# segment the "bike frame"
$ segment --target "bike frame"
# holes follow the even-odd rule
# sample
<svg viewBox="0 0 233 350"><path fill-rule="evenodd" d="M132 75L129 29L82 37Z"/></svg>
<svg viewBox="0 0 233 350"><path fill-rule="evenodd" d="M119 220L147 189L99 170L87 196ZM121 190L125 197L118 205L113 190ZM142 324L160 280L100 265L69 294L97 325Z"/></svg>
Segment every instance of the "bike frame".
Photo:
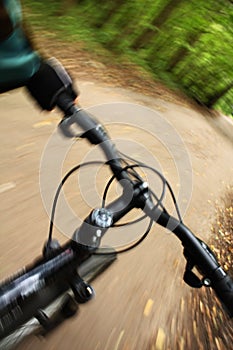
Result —
<svg viewBox="0 0 233 350"><path fill-rule="evenodd" d="M186 270L184 278L187 283L194 287L199 287L203 285L212 287L215 291L229 315L233 317L233 281L220 266L210 248L193 234L182 222L171 216L166 211L153 204L147 184L143 181L132 179L129 172L123 166L117 151L103 127L86 112L79 108L72 106L67 117L61 122L60 129L66 137L75 137L73 127L77 125L83 129L82 137L86 137L91 143L100 145L107 158L107 163L110 167L115 177L122 184L123 192L121 196L104 208L96 209L91 212L80 227L74 233L72 239L63 246L54 250L48 256L41 258L19 275L8 280L0 286L0 339L5 337L21 325L37 315L38 311L46 307L60 295L72 287L73 280L76 275L76 270L98 249L101 239L108 229L133 209L138 207L152 220L162 226L167 228L175 234L181 242L184 248L184 254L187 260ZM203 276L202 282L192 271L194 265L198 268ZM63 100L61 109L65 109Z"/></svg>

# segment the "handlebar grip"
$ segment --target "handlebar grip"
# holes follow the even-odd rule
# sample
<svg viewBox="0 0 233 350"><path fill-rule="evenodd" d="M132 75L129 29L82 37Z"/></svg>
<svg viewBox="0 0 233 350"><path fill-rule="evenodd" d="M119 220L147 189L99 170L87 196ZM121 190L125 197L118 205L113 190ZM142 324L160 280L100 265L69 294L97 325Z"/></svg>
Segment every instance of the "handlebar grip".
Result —
<svg viewBox="0 0 233 350"><path fill-rule="evenodd" d="M222 304L224 308L232 319L233 315L233 281L231 277L225 273L223 274L225 274L223 278L214 281L213 280L211 285Z"/></svg>

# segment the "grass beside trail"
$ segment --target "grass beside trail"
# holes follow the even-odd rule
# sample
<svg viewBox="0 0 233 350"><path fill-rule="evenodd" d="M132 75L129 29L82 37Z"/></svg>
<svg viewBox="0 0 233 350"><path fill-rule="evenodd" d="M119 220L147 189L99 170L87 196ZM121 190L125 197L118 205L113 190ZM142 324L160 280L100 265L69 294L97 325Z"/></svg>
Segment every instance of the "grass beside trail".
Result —
<svg viewBox="0 0 233 350"><path fill-rule="evenodd" d="M24 18L35 33L39 33L46 38L52 38L69 43L77 43L85 51L92 52L105 59L107 55L111 59L113 59L113 54L108 50L104 49L102 45L96 39L96 33L90 27L85 19L85 15L80 10L78 6L72 7L61 13L58 9L57 2L53 1L47 2L33 2L26 0L23 3ZM119 56L114 56L115 61L119 61Z"/></svg>

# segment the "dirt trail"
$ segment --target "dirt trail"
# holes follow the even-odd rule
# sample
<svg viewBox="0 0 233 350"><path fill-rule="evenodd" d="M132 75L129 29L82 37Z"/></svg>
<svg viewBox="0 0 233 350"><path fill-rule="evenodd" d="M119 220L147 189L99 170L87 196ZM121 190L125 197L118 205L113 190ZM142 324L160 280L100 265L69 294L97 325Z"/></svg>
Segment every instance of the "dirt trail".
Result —
<svg viewBox="0 0 233 350"><path fill-rule="evenodd" d="M224 190L233 178L233 163L232 142L214 127L207 118L187 105L177 104L154 97L92 81L91 77L78 83L81 92L80 103L84 108L99 104L104 106L94 108L100 118L104 111L103 122L107 124L111 135L123 145L126 153L148 162L154 162L161 167L179 197L179 202L185 215L185 223L202 238L206 239L210 233L210 226L214 216L214 202L222 195ZM65 324L45 339L29 338L20 349L41 349L112 350L139 350L148 348L151 339L157 339L156 344L150 345L150 349L165 349L166 339L179 336L179 326L174 326L174 320L185 311L184 296L191 291L181 280L185 262L179 242L163 229L155 226L148 239L137 249L119 257L118 262L94 283L97 295L95 300L81 307L79 315ZM1 199L0 272L1 279L32 260L39 253L47 233L48 219L41 200L39 182L40 161L44 147L60 118L56 113L44 114L35 109L23 92L21 90L0 96L1 132L0 195ZM79 146L80 153L86 150L85 146ZM164 130L161 125L166 125Z"/></svg>

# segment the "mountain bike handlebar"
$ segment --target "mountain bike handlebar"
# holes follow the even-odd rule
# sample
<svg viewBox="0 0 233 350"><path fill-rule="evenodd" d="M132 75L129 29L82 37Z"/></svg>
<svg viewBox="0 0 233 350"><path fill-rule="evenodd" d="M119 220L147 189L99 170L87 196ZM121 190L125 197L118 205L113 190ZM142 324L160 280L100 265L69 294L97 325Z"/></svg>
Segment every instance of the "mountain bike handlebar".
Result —
<svg viewBox="0 0 233 350"><path fill-rule="evenodd" d="M181 241L184 248L184 255L187 261L186 270L184 276L184 281L193 287L209 286L213 288L228 314L233 318L233 280L222 268L210 248L202 241L193 234L182 222L171 216L165 211L157 207L155 209L153 204L146 184L142 182L133 183L124 167L122 166L118 152L103 127L86 112L79 108L73 106L70 110L69 116L62 121L60 127L64 135L68 137L75 137L75 134L71 132L71 127L75 124L79 125L83 129L83 133L82 137L86 137L92 144L99 144L105 154L108 163L113 173L118 181L127 180L122 182L124 190L123 196L106 208L103 215L109 219L110 226L132 209L136 207L141 208L145 214L160 225L166 227L176 235ZM84 244L91 239L90 227L88 224L88 230L84 230L77 239L77 232L75 235L75 240L79 240ZM202 273L203 279L201 280L191 271L195 266ZM93 218L89 217L85 220L85 224L93 222ZM101 232L100 240L104 232ZM108 228L104 227L102 229L106 230Z"/></svg>
<svg viewBox="0 0 233 350"><path fill-rule="evenodd" d="M223 270L210 248L190 231L183 223L181 218L177 219L169 214L159 201L155 206L153 202L153 193L132 167L124 166L117 150L102 125L98 122L88 113L68 102L63 96L57 104L62 110L66 112L66 116L59 125L62 132L66 137L77 137L75 127L79 126L82 130L81 137L85 137L93 144L98 144L102 149L113 174L113 178L116 178L121 185L123 190L121 196L109 204L93 210L87 217L79 228L75 231L71 240L50 253L43 256L40 260L24 271L18 276L14 277L0 285L0 339L5 337L22 324L37 314L38 310L45 307L59 295L70 288L76 293L83 282L77 273L76 269L93 254L98 253L100 242L106 231L133 209L139 207L151 220L168 229L178 237L184 248L184 255L187 261L184 277L184 281L192 287L199 288L203 286L212 287L230 317L233 317L233 279ZM195 266L203 277L202 280L192 271ZM80 296L78 292L76 298L77 302Z"/></svg>

